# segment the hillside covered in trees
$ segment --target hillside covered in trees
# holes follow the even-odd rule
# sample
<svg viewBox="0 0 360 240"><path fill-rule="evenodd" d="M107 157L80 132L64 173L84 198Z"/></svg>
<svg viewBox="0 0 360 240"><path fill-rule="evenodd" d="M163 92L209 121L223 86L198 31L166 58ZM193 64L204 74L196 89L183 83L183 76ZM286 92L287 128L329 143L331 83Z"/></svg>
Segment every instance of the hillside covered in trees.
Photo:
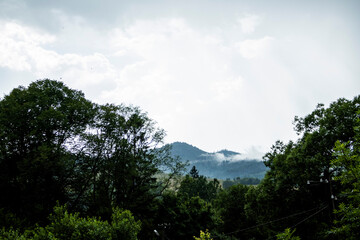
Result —
<svg viewBox="0 0 360 240"><path fill-rule="evenodd" d="M262 179L268 169L261 159L254 159L244 158L243 155L237 152L227 150L223 150L213 153L209 153L187 143L181 142L175 142L170 145L171 149L170 151L173 158L179 157L181 161L188 164L187 172L194 166L196 167L201 174L213 178L223 179L246 178L253 178Z"/></svg>
<svg viewBox="0 0 360 240"><path fill-rule="evenodd" d="M81 91L70 89L61 82L47 79L34 82L27 87L17 87L0 100L0 239L180 239L211 239L360 239L360 95L351 100L338 99L328 107L319 104L314 111L303 117L295 117L294 125L299 137L297 141L285 143L277 141L263 159L268 170L262 180L256 187L237 184L223 190L216 179L209 181L194 167L184 177L185 167L182 161L172 155L170 145L163 146L164 132L143 112L137 107L111 104L100 105L87 100Z"/></svg>

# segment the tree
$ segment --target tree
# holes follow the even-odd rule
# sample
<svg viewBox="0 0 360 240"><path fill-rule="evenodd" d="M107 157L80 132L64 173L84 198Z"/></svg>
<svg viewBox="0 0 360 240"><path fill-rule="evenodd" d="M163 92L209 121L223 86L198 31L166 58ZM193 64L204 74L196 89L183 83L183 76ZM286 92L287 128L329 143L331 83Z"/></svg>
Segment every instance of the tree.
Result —
<svg viewBox="0 0 360 240"><path fill-rule="evenodd" d="M277 234L277 239L280 240L300 240L300 238L296 236L293 236L295 232L295 230L291 231L290 228L288 228L282 233Z"/></svg>
<svg viewBox="0 0 360 240"><path fill-rule="evenodd" d="M178 194L183 196L190 197L194 197L198 196L204 200L208 201L208 202L215 198L217 193L218 192L220 188L220 184L218 180L216 179L211 180L213 181L208 181L205 176L200 175L199 177L195 178L192 177L188 175L186 175L184 179L181 182L178 192Z"/></svg>
<svg viewBox="0 0 360 240"><path fill-rule="evenodd" d="M138 108L110 105L98 106L98 109L93 128L88 133L85 139L85 151L91 163L92 177L91 182L88 186L91 190L91 199L95 200L92 207L97 207L99 202L107 199L109 206L115 205L128 208L135 212L139 212L154 196L154 190L158 187L154 175L158 172L159 160L156 154L156 147L163 140L164 132L155 128L153 122L143 113Z"/></svg>
<svg viewBox="0 0 360 240"><path fill-rule="evenodd" d="M205 232L204 232L200 230L200 236L199 238L194 236L194 239L197 240L213 240L213 239L208 231L207 229Z"/></svg>
<svg viewBox="0 0 360 240"><path fill-rule="evenodd" d="M353 141L344 143L337 141L334 150L334 158L331 162L331 166L336 170L335 180L340 182L343 188L342 192L337 196L340 203L338 208L335 212L337 217L334 221L335 225L330 232L330 234L346 239L360 239L360 225L359 221L360 217L360 119L358 119L358 124L354 128L356 135Z"/></svg>
<svg viewBox="0 0 360 240"><path fill-rule="evenodd" d="M327 109L321 104L311 113L303 118L295 117L295 129L300 137L296 142L283 143L279 141L274 144L271 151L264 156L265 165L270 168L262 182L257 186L256 190L250 190L256 194L251 194L251 201L247 202L246 212L250 219L255 219L259 224L276 219L288 217L292 213L303 212L327 204L327 208L297 226L299 237L306 239L314 239L321 238L332 224L333 219L331 194L337 195L341 187L337 182L331 182L331 174L330 163L332 159L333 148L336 141L353 141L355 133L353 128L356 124L357 113L360 105L360 95L351 100L340 99L332 103ZM269 237L287 227L291 227L301 221L300 217L287 218L286 222L279 221L261 231L265 237ZM307 185L308 180L313 180L317 184ZM326 179L328 183L320 183L320 177ZM254 214L265 217L256 218ZM323 224L314 224L319 222Z"/></svg>
<svg viewBox="0 0 360 240"><path fill-rule="evenodd" d="M130 209L137 218L144 219L143 231L149 230L154 212L155 200L169 185L174 177L182 172L183 166L179 160L172 158L168 147L160 148L165 134L146 114L136 107L110 104L98 105L86 100L82 92L70 89L61 82L45 79L30 84L28 88L18 87L0 101L0 191L8 194L0 194L0 223L29 225L37 223L45 224L49 213L58 200L61 204L67 203L70 210L86 215L103 217L103 219L110 220L113 206L124 209ZM162 172L168 173L161 180L157 181L156 175Z"/></svg>
<svg viewBox="0 0 360 240"><path fill-rule="evenodd" d="M112 217L110 223L107 221L103 221L96 217L92 217L84 218L79 216L79 213L69 213L65 206L56 206L54 209L54 214L51 214L49 218L50 222L46 227L38 227L32 230L28 230L22 234L16 230L5 231L3 228L0 232L1 239L29 239L34 240L51 239L55 240L59 239L80 240L121 240L125 239L132 240L137 240L137 236L140 230L141 225L140 221L135 220L130 211L126 210L122 211L117 208L113 209Z"/></svg>
<svg viewBox="0 0 360 240"><path fill-rule="evenodd" d="M20 218L24 218L33 223L40 220L45 220L57 200L63 203L70 199L67 190L71 184L74 163L76 164L76 154L79 150L76 141L92 120L94 112L92 103L85 99L82 92L67 88L63 83L46 79L33 82L28 88L20 87L15 89L0 101L0 192L5 193L0 195L0 207L15 214Z"/></svg>
<svg viewBox="0 0 360 240"><path fill-rule="evenodd" d="M168 192L163 194L156 213L157 231L163 236L169 239L191 239L194 235L198 234L201 229L214 229L217 223L217 220L214 216L212 205L204 200L197 196L195 197L185 198L182 196L177 195L173 192Z"/></svg>
<svg viewBox="0 0 360 240"><path fill-rule="evenodd" d="M224 181L223 182L223 188L226 189L234 185L240 184L247 185L258 185L260 183L260 179L256 178L249 178L247 177L243 178L237 177L232 180L229 179L229 178Z"/></svg>
<svg viewBox="0 0 360 240"><path fill-rule="evenodd" d="M225 190L219 192L213 202L213 205L218 218L221 219L221 225L217 228L218 232L223 233L229 236L232 236L237 239L249 239L255 235L252 231L238 231L246 228L251 226L254 222L248 221L245 211L246 197L249 187L244 185L238 184L239 185L234 185Z"/></svg>
<svg viewBox="0 0 360 240"><path fill-rule="evenodd" d="M84 176L85 182L83 195L88 197L83 199L89 206L88 214L101 216L106 219L110 217L111 209L116 206L128 209L138 218L143 220L143 227L141 235L146 234L152 234L153 230L152 224L156 203L155 199L169 186L172 179L185 168L179 159L172 158L168 147L160 148L165 134L163 130L156 127L153 121L137 107L107 104L107 105L98 106L94 123L83 138L86 163L87 168L81 171L89 173ZM161 179L157 180L155 175L160 175L163 171L167 173Z"/></svg>
<svg viewBox="0 0 360 240"><path fill-rule="evenodd" d="M199 177L199 173L195 166L194 165L190 171L190 176L193 178L198 178Z"/></svg>

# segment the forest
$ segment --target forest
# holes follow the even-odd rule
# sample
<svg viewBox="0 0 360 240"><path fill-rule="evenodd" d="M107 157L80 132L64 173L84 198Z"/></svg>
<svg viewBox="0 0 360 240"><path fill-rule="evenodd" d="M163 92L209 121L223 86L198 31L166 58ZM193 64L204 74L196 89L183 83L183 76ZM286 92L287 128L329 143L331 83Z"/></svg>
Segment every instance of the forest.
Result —
<svg viewBox="0 0 360 240"><path fill-rule="evenodd" d="M109 104L100 105L89 101L81 91L72 89L59 81L46 79L35 81L27 87L19 86L0 99L0 239L98 239L146 240L159 239L220 239L224 240L243 239L360 239L360 95L351 100L343 99L334 100L328 107L319 103L312 112L305 116L295 116L293 124L299 139L285 143L278 140L264 157L264 163L268 170L262 180L257 185L245 185L238 183L223 189L217 179L209 180L194 167L187 173L184 163L172 155L169 147L164 144L165 131L157 126L139 107Z"/></svg>
<svg viewBox="0 0 360 240"><path fill-rule="evenodd" d="M207 152L189 144L184 142L175 142L170 144L172 157L176 158L179 157L181 161L186 162L188 166L185 170L189 172L194 165L201 174L210 178L214 178L226 180L234 182L249 183L253 180L255 182L260 179L264 178L265 173L268 169L263 163L261 159L262 156L249 158L240 153L224 149L216 152ZM238 177L242 181L236 180ZM248 178L246 181L243 179Z"/></svg>

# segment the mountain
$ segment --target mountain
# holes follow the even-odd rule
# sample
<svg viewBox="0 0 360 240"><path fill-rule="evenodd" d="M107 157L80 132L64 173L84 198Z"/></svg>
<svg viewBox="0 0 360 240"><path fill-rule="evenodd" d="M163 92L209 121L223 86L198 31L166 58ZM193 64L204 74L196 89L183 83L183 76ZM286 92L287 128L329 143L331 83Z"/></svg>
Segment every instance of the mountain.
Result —
<svg viewBox="0 0 360 240"><path fill-rule="evenodd" d="M257 178L262 179L268 169L260 159L248 159L240 153L224 149L220 151L212 153L209 153L187 143L181 142L175 142L170 144L172 147L171 152L174 157L178 156L184 162L189 161L188 172L193 165L197 168L200 174L208 177L222 179L231 179L239 177L242 178Z"/></svg>
<svg viewBox="0 0 360 240"><path fill-rule="evenodd" d="M235 152L224 149L225 150L221 150L215 153L219 153L224 154L225 157L230 157L235 155L239 155L240 153Z"/></svg>
<svg viewBox="0 0 360 240"><path fill-rule="evenodd" d="M175 156L179 156L184 160L196 159L200 157L199 156L206 154L206 152L196 147L186 143L180 142L175 142L169 145L172 145L172 155Z"/></svg>

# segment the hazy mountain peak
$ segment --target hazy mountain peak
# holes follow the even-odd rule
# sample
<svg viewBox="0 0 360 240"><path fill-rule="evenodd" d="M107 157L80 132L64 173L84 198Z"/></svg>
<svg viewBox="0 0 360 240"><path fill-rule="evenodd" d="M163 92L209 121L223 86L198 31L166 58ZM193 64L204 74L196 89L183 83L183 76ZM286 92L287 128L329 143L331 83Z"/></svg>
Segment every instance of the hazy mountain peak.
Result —
<svg viewBox="0 0 360 240"><path fill-rule="evenodd" d="M241 153L236 152L225 149L218 151L215 153L220 153L224 155L226 157L232 156L235 155L241 155Z"/></svg>
<svg viewBox="0 0 360 240"><path fill-rule="evenodd" d="M172 147L172 154L175 156L180 156L184 161L188 160L190 161L196 159L200 156L207 153L207 152L204 151L194 146L184 142L175 142L169 145L173 146Z"/></svg>
<svg viewBox="0 0 360 240"><path fill-rule="evenodd" d="M238 177L248 177L263 178L264 175L267 169L263 163L259 158L249 158L248 154L243 154L225 149L215 152L209 153L198 148L190 144L183 142L175 142L171 144L172 148L171 152L173 156L178 156L184 161L190 161L189 170L193 165L198 169L200 174L203 175L222 179Z"/></svg>

